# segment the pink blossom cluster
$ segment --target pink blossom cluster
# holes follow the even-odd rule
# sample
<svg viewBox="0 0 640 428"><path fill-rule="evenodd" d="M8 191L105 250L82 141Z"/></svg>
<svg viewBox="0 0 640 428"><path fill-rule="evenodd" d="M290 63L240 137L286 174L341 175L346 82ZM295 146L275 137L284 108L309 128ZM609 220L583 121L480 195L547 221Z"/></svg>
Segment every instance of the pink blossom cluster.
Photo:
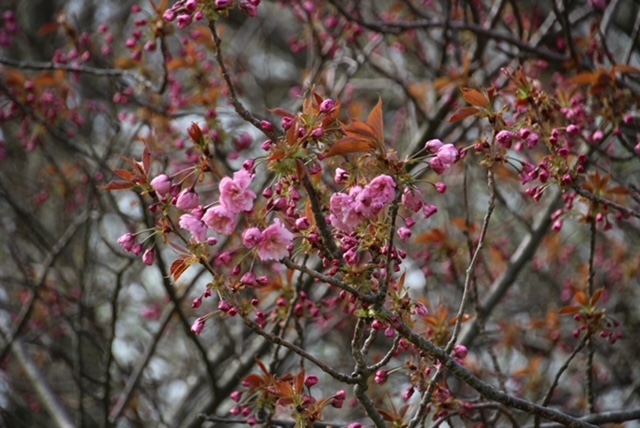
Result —
<svg viewBox="0 0 640 428"><path fill-rule="evenodd" d="M179 0L170 8L165 11L163 15L164 20L168 22L176 21L178 28L183 29L187 28L193 22L203 20L205 16L203 9L205 2L200 0ZM219 11L227 10L236 6L245 14L254 18L257 14L257 9L262 0L215 0L213 3L216 10Z"/></svg>
<svg viewBox="0 0 640 428"><path fill-rule="evenodd" d="M220 195L219 204L205 210L200 204L200 198L193 188L187 188L181 191L177 198L176 205L179 209L192 212L181 215L179 223L181 228L189 231L197 243L207 242L212 243L207 237L207 230L210 229L221 235L227 236L233 233L237 225L237 215L243 212L249 212L253 209L253 205L256 195L249 187L254 175L245 169L241 169L235 173L233 179L226 177L221 180L219 184ZM161 180L156 187L166 189L166 180ZM150 184L154 185L155 178Z"/></svg>
<svg viewBox="0 0 640 428"><path fill-rule="evenodd" d="M259 259L263 261L272 260L280 260L288 256L292 246L294 235L276 218L273 224L261 231L259 228L255 227L250 228L244 231L242 235L244 246L250 249L256 248Z"/></svg>
<svg viewBox="0 0 640 428"><path fill-rule="evenodd" d="M370 219L377 215L381 210L395 199L396 195L396 184L392 177L385 175L380 175L375 178L363 188L360 186L355 186L350 189L349 194L341 193L337 193L332 196L330 200L330 221L336 228L346 233L350 233L354 231L363 219Z"/></svg>
<svg viewBox="0 0 640 428"><path fill-rule="evenodd" d="M435 157L431 159L429 165L437 174L441 174L460 159L460 152L451 144L444 144L440 139L432 139L425 144L425 148L431 153L435 155Z"/></svg>
<svg viewBox="0 0 640 428"><path fill-rule="evenodd" d="M0 47L9 47L13 42L16 36L20 31L19 27L17 23L16 16L15 12L7 10L2 15L2 17L4 22L2 26L0 26Z"/></svg>
<svg viewBox="0 0 640 428"><path fill-rule="evenodd" d="M198 10L198 0L179 0L169 9L167 9L163 15L164 21L171 22L176 21L178 27L181 29L188 27L194 20L199 21L204 18L204 13L200 10Z"/></svg>

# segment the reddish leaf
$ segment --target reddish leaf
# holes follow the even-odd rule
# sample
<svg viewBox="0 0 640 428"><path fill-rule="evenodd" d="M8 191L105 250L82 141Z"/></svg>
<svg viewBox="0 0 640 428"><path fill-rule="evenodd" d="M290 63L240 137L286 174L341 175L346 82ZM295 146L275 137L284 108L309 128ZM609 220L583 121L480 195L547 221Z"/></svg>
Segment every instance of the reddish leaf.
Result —
<svg viewBox="0 0 640 428"><path fill-rule="evenodd" d="M116 169L112 171L119 177L130 182L135 182L136 175L128 170Z"/></svg>
<svg viewBox="0 0 640 428"><path fill-rule="evenodd" d="M144 143L145 146L143 154L143 167L145 175L148 175L150 171L151 160L151 156L148 141L145 140Z"/></svg>
<svg viewBox="0 0 640 428"><path fill-rule="evenodd" d="M581 291L577 291L574 298L576 302L577 302L583 306L585 306L588 304L588 300L587 297L585 293Z"/></svg>
<svg viewBox="0 0 640 428"><path fill-rule="evenodd" d="M399 292L401 292L403 291L406 278L406 271L404 271L398 280L396 286Z"/></svg>
<svg viewBox="0 0 640 428"><path fill-rule="evenodd" d="M306 370L302 370L296 377L295 382L295 389L296 393L300 394L304 391L305 371Z"/></svg>
<svg viewBox="0 0 640 428"><path fill-rule="evenodd" d="M600 300L604 293L604 288L599 288L601 289L596 290L590 300L590 304L591 306L595 306L599 300Z"/></svg>
<svg viewBox="0 0 640 428"><path fill-rule="evenodd" d="M489 106L489 102L485 95L478 91L474 89L466 88L462 89L464 99L470 104L482 108L486 108Z"/></svg>
<svg viewBox="0 0 640 428"><path fill-rule="evenodd" d="M243 384L247 385L247 388L251 391L252 391L258 388L264 384L264 379L260 376L256 374L250 374L244 379Z"/></svg>
<svg viewBox="0 0 640 428"><path fill-rule="evenodd" d="M589 72L585 72L577 75L570 79L570 82L577 85L591 84L595 84L598 80L598 74L596 73Z"/></svg>
<svg viewBox="0 0 640 428"><path fill-rule="evenodd" d="M384 143L384 124L382 106L382 101L380 97L378 102L374 108L370 113L367 120L367 125L372 129L374 136L374 140L382 147Z"/></svg>
<svg viewBox="0 0 640 428"><path fill-rule="evenodd" d="M373 150L372 142L351 138L345 138L332 146L326 154L326 157L330 157L340 155L345 155L350 153L363 152L372 152Z"/></svg>
<svg viewBox="0 0 640 428"><path fill-rule="evenodd" d="M471 116L477 115L476 114L480 111L475 107L466 107L458 110L453 115L449 120L450 123L452 123L463 120Z"/></svg>
<svg viewBox="0 0 640 428"><path fill-rule="evenodd" d="M577 313L581 310L579 307L575 306L566 306L568 307L564 307L559 311L558 312L559 315L571 315Z"/></svg>
<svg viewBox="0 0 640 428"><path fill-rule="evenodd" d="M275 386L276 386L280 393L282 397L288 398L290 399L294 397L295 395L292 385L286 382L278 381Z"/></svg>
<svg viewBox="0 0 640 428"><path fill-rule="evenodd" d="M358 139L365 141L376 142L376 133L374 129L368 124L357 120L354 120L350 125L344 127L344 131L347 137Z"/></svg>
<svg viewBox="0 0 640 428"><path fill-rule="evenodd" d="M136 185L128 181L123 181L117 180L109 183L102 188L105 190L111 191L116 190L127 190L132 188Z"/></svg>
<svg viewBox="0 0 640 428"><path fill-rule="evenodd" d="M295 115L281 108L276 108L274 109L269 109L269 111L281 117L287 117L291 118L295 117Z"/></svg>
<svg viewBox="0 0 640 428"><path fill-rule="evenodd" d="M190 263L184 258L180 258L172 263L170 270L170 275L174 277L174 281L177 281L186 270L190 267Z"/></svg>

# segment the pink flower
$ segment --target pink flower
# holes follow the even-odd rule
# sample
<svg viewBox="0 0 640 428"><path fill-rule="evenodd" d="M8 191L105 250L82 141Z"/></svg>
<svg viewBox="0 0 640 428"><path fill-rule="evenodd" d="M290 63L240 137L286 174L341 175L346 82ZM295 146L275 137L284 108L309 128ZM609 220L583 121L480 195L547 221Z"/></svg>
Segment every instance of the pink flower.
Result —
<svg viewBox="0 0 640 428"><path fill-rule="evenodd" d="M512 132L507 130L501 130L496 136L496 140L497 140L499 144L506 148L511 148L512 144L513 136L514 136Z"/></svg>
<svg viewBox="0 0 640 428"><path fill-rule="evenodd" d="M310 228L311 224L309 220L306 216L296 219L295 224L297 229L300 230L306 230Z"/></svg>
<svg viewBox="0 0 640 428"><path fill-rule="evenodd" d="M216 0L215 5L216 3L216 8L221 9L229 7L233 4L233 0Z"/></svg>
<svg viewBox="0 0 640 428"><path fill-rule="evenodd" d="M577 126L573 124L571 124L567 126L566 130L568 134L572 135L576 135L580 133L580 128Z"/></svg>
<svg viewBox="0 0 640 428"><path fill-rule="evenodd" d="M416 314L422 318L426 318L429 314L429 312L427 308L423 303L419 302L417 304L416 302L415 308Z"/></svg>
<svg viewBox="0 0 640 428"><path fill-rule="evenodd" d="M309 387L309 388L316 385L319 381L318 377L314 375L309 375L305 380L305 386Z"/></svg>
<svg viewBox="0 0 640 428"><path fill-rule="evenodd" d="M231 235L235 230L237 223L237 219L236 214L230 211L226 207L219 205L207 210L202 219L207 226L216 232L222 235Z"/></svg>
<svg viewBox="0 0 640 428"><path fill-rule="evenodd" d="M196 208L200 203L200 198L198 194L191 188L185 188L179 193L177 198L176 205L179 209L184 210L190 210Z"/></svg>
<svg viewBox="0 0 640 428"><path fill-rule="evenodd" d="M425 204L423 211L426 220L432 216L437 213L438 209L435 205L429 204Z"/></svg>
<svg viewBox="0 0 640 428"><path fill-rule="evenodd" d="M153 248L148 248L144 253L142 257L143 262L147 265L152 266L155 262L155 252Z"/></svg>
<svg viewBox="0 0 640 428"><path fill-rule="evenodd" d="M446 192L447 188L446 184L442 182L436 182L435 185L436 191L441 194Z"/></svg>
<svg viewBox="0 0 640 428"><path fill-rule="evenodd" d="M262 240L257 244L258 252L258 257L262 260L279 260L289 255L289 250L288 248L292 243L294 236L285 226L280 223L279 219L275 219L275 223L266 228L262 233Z"/></svg>
<svg viewBox="0 0 640 428"><path fill-rule="evenodd" d="M126 234L121 236L117 241L123 248L126 252L131 252L135 243L135 237L132 233L128 233Z"/></svg>
<svg viewBox="0 0 640 428"><path fill-rule="evenodd" d="M459 359L463 359L467 356L468 352L468 350L466 346L462 345L456 345L453 351L454 357Z"/></svg>
<svg viewBox="0 0 640 428"><path fill-rule="evenodd" d="M256 227L252 227L244 231L242 235L243 243L246 247L250 249L256 247L262 239L262 232Z"/></svg>
<svg viewBox="0 0 640 428"><path fill-rule="evenodd" d="M240 401L243 393L242 391L235 391L230 394L230 397L233 401L238 402Z"/></svg>
<svg viewBox="0 0 640 428"><path fill-rule="evenodd" d="M397 232L400 238L403 242L405 242L411 237L412 233L410 229L406 227L400 227Z"/></svg>
<svg viewBox="0 0 640 428"><path fill-rule="evenodd" d="M163 15L163 19L168 22L172 22L175 20L176 16L175 11L171 10L173 9L169 9L165 11Z"/></svg>
<svg viewBox="0 0 640 428"><path fill-rule="evenodd" d="M380 175L372 180L366 187L370 194L374 204L380 203L384 205L392 202L395 198L395 193L396 185L392 177L385 175Z"/></svg>
<svg viewBox="0 0 640 428"><path fill-rule="evenodd" d="M159 195L163 196L167 194L171 189L171 179L165 174L161 174L154 178L150 183L152 187Z"/></svg>
<svg viewBox="0 0 640 428"><path fill-rule="evenodd" d="M179 15L177 18L177 24L178 28L183 29L184 29L189 26L192 22L192 16L190 15L182 14L184 15Z"/></svg>
<svg viewBox="0 0 640 428"><path fill-rule="evenodd" d="M196 11L197 7L197 0L187 0L185 4L185 9L188 11L186 12L192 13Z"/></svg>
<svg viewBox="0 0 640 428"><path fill-rule="evenodd" d="M326 114L332 111L335 107L335 102L331 99L325 99L320 105L320 112Z"/></svg>
<svg viewBox="0 0 640 428"><path fill-rule="evenodd" d="M380 370L376 372L374 380L376 384L382 385L386 383L388 378L388 374L387 370Z"/></svg>
<svg viewBox="0 0 640 428"><path fill-rule="evenodd" d="M183 214L179 221L179 226L183 229L189 231L196 242L201 243L207 241L207 225L201 220L197 217L190 214Z"/></svg>
<svg viewBox="0 0 640 428"><path fill-rule="evenodd" d="M436 153L436 157L431 159L430 163L430 167L438 174L440 174L450 167L459 159L460 155L458 150L451 144L446 144L439 146Z"/></svg>
<svg viewBox="0 0 640 428"><path fill-rule="evenodd" d="M342 184L340 185L346 184L348 180L350 175L349 172L341 168L337 168L336 171L335 176L335 180L337 184Z"/></svg>
<svg viewBox="0 0 640 428"><path fill-rule="evenodd" d="M249 187L253 177L247 170L241 169L234 174L233 180L228 177L223 178L219 184L220 196L220 203L226 207L231 212L235 214L245 211L250 211L253 207L253 202L256 197L256 195Z"/></svg>
<svg viewBox="0 0 640 428"><path fill-rule="evenodd" d="M402 202L403 206L410 210L414 212L418 212L423 208L424 204L420 191L411 187L406 187L403 193L402 198Z"/></svg>
<svg viewBox="0 0 640 428"><path fill-rule="evenodd" d="M360 218L355 210L355 204L353 200L350 196L343 193L335 193L330 200L330 213L331 211L330 220L332 225L343 232L350 233L354 230L360 222Z"/></svg>
<svg viewBox="0 0 640 428"><path fill-rule="evenodd" d="M437 139L433 139L426 142L425 145L426 150L427 150L431 153L435 153L444 145L441 140Z"/></svg>
<svg viewBox="0 0 640 428"><path fill-rule="evenodd" d="M195 335L199 336L202 332L204 328L206 320L204 317L200 317L195 321L191 328L191 330Z"/></svg>

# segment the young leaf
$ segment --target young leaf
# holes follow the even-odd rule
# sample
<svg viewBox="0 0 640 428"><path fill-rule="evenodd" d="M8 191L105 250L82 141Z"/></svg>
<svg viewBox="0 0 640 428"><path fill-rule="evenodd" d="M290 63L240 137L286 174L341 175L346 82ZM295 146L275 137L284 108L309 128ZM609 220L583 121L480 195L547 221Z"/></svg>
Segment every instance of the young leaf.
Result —
<svg viewBox="0 0 640 428"><path fill-rule="evenodd" d="M478 91L474 89L466 88L462 89L464 99L473 106L479 107L483 109L489 107L489 101L485 95Z"/></svg>
<svg viewBox="0 0 640 428"><path fill-rule="evenodd" d="M369 125L373 132L374 141L378 143L379 147L383 147L384 141L384 126L382 106L382 101L380 97L378 102L374 108L370 113L367 120L367 125Z"/></svg>
<svg viewBox="0 0 640 428"><path fill-rule="evenodd" d="M450 123L452 123L466 119L468 117L476 115L479 111L477 108L473 107L465 107L456 111L453 115L449 120Z"/></svg>
<svg viewBox="0 0 640 428"><path fill-rule="evenodd" d="M345 155L350 153L365 152L372 152L373 148L372 143L369 141L351 138L346 138L341 140L332 146L326 154L325 157L330 157L340 155Z"/></svg>

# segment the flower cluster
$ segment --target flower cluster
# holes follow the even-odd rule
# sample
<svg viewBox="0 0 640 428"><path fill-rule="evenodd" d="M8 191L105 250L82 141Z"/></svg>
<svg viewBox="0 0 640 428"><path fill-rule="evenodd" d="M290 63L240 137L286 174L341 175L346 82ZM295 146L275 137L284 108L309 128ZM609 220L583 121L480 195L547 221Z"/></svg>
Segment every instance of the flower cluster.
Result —
<svg viewBox="0 0 640 428"><path fill-rule="evenodd" d="M331 196L330 203L330 221L336 228L346 233L352 233L357 227L361 221L372 218L380 213L381 210L395 199L396 195L396 184L391 176L385 175L380 175L374 179L363 188L359 186L355 186L351 188L348 194L342 193L337 193Z"/></svg>
<svg viewBox="0 0 640 428"><path fill-rule="evenodd" d="M445 144L438 139L431 139L425 145L426 150L435 156L430 160L429 165L437 174L441 174L459 160L460 154L458 150L451 144Z"/></svg>

